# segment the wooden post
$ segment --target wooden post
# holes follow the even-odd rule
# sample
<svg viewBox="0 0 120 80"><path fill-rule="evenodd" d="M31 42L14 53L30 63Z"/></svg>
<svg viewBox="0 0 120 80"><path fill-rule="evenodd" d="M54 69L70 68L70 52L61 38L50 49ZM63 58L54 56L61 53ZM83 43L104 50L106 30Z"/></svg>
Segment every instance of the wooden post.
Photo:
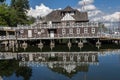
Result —
<svg viewBox="0 0 120 80"><path fill-rule="evenodd" d="M16 51L18 50L18 46L17 37L17 31L15 31L15 39L16 37L15 41L16 47L15 45Z"/></svg>

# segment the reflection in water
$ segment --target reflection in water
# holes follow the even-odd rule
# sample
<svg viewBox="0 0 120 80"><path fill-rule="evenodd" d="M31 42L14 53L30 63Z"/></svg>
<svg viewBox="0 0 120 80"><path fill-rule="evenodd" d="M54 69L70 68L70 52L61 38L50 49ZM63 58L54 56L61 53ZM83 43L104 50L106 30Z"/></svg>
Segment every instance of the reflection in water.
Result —
<svg viewBox="0 0 120 80"><path fill-rule="evenodd" d="M93 65L98 65L98 53L94 52L79 53L77 52L75 53L74 51L73 53L71 52L61 53L63 52L59 53L61 52L57 53L58 52L54 53L53 52L51 53L28 53L30 54L26 53L20 53L19 52L18 57L20 60L19 65L22 66L28 66L37 67L42 66L40 65L46 66L53 71L56 72L63 74L69 77L71 77L78 72L88 72L88 69L90 64Z"/></svg>
<svg viewBox="0 0 120 80"><path fill-rule="evenodd" d="M67 45L55 45L54 41L50 42L50 43L49 47L48 45L44 45L44 47L42 41L40 41L40 42L37 46L33 45L32 46L28 45L24 42L23 44L19 45L19 47L15 48L14 48L10 46L8 47L9 46L4 46L0 45L0 49L1 47L0 51L5 52L15 52L13 51L18 52L52 52L50 51L55 52L75 52L84 51L82 52L87 51L100 51L104 49L120 49L120 45L115 44L111 44L103 45L105 44L100 45L102 44L98 45L86 44L87 43L82 44L84 43L80 41L80 42L73 44L69 41Z"/></svg>
<svg viewBox="0 0 120 80"><path fill-rule="evenodd" d="M81 74L78 72L82 72L85 74L81 76L85 79L82 80L87 80L88 74L90 71L90 66L100 66L100 62L99 57L102 56L106 56L112 54L119 54L120 50L115 50L117 51L108 50L110 51L97 52L93 51L95 52L36 52L26 53L28 52L19 53L1 52L0 55L0 79L12 76L15 72L16 77L19 78L21 79L19 80L23 80L23 79L19 77L23 77L24 79L25 80L33 80L38 78L34 77L34 79L31 79L32 76L36 74L37 76L39 73L41 74L42 72L36 73L32 73L35 67L37 70L41 68L41 66L46 68L48 69L57 75L64 75L69 78L72 79L76 74L76 77L78 73ZM43 73L44 75L47 73ZM50 78L46 79L49 80L49 79ZM93 79L91 80L96 80L94 79ZM44 79L46 80L45 77ZM64 80L66 80L65 78ZM76 78L75 80L77 80Z"/></svg>
<svg viewBox="0 0 120 80"><path fill-rule="evenodd" d="M17 59L17 54L15 53L16 54L12 53L0 53L0 80L7 80L5 79L10 80L10 78L8 77L13 76L14 72L15 73L16 77L21 79L24 80L22 79L26 80L30 80L30 78L32 74L32 69L30 67L24 66L19 66L19 61ZM24 78L19 78L22 77ZM11 80L13 80L12 78Z"/></svg>

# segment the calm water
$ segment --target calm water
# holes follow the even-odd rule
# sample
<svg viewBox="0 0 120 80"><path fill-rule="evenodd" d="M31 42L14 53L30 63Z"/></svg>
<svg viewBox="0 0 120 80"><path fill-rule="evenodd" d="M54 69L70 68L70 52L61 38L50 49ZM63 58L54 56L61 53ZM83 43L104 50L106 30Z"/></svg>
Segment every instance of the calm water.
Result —
<svg viewBox="0 0 120 80"><path fill-rule="evenodd" d="M73 49L72 48L70 52L69 49L65 51L58 51L40 52L41 50L39 52L35 50L28 52L32 49L27 49L25 50L23 49L18 52L13 53L11 52L3 52L3 50L1 50L0 55L0 80L120 80L120 75L119 77L120 71L120 53L119 44L118 46L112 45L114 46L103 46L99 49L92 47L91 50L81 49L75 49L78 51L76 51ZM117 48L119 49L114 49L114 47ZM15 59L12 59L13 58Z"/></svg>

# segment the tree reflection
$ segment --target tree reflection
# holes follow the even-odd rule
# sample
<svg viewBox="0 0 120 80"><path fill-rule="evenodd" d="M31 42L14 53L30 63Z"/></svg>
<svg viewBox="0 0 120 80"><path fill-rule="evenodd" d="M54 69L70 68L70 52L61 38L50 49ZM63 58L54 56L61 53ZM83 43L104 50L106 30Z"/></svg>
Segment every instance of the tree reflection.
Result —
<svg viewBox="0 0 120 80"><path fill-rule="evenodd" d="M24 80L30 80L30 78L32 74L32 69L29 67L24 66L26 67L19 67L19 61L14 59L12 60L0 60L0 76L4 77L2 76L7 77L9 77L13 75L15 72L16 74L16 76L19 77L20 76L24 78Z"/></svg>
<svg viewBox="0 0 120 80"><path fill-rule="evenodd" d="M12 75L18 67L18 62L14 60L0 60L0 74L1 76L5 76L8 77Z"/></svg>
<svg viewBox="0 0 120 80"><path fill-rule="evenodd" d="M16 72L16 76L19 77L20 76L24 77L24 80L30 80L30 78L32 75L32 69L28 67L19 67Z"/></svg>

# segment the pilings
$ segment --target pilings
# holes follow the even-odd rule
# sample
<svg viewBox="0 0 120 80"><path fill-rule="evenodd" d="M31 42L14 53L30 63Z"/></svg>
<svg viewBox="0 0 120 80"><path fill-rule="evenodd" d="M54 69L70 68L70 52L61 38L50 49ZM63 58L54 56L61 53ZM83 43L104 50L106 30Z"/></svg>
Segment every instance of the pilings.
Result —
<svg viewBox="0 0 120 80"><path fill-rule="evenodd" d="M55 44L54 40L51 40L50 45L51 51L55 46Z"/></svg>
<svg viewBox="0 0 120 80"><path fill-rule="evenodd" d="M101 43L98 38L98 41L96 43L96 47L99 49L101 47Z"/></svg>
<svg viewBox="0 0 120 80"><path fill-rule="evenodd" d="M67 43L69 50L70 50L72 46L72 44L69 39L68 45Z"/></svg>
<svg viewBox="0 0 120 80"><path fill-rule="evenodd" d="M63 39L52 40L54 39L49 40L45 40L41 39L42 40L36 40L35 42L31 40L27 41L27 40L22 41L18 40L17 41L15 40L8 40L4 41L5 47L6 47L6 51L17 51L18 48L21 47L19 50L21 50L22 47L25 51L27 47L32 45L33 48L35 45L36 51L40 51L41 48L41 51L46 51L44 50L53 51L51 50L55 51L53 50L57 51L57 49L59 50L61 48L62 49L67 51L74 51L74 50L78 51L87 50L86 46L89 45L91 45L87 47L92 47L90 48L95 49L97 50L103 47L105 43L106 45L109 44L107 45L111 44L115 44L113 45L115 46L120 44L120 40L109 40L93 39L87 39L86 38L87 42L84 42L83 39L76 38L78 39L66 39L62 41L64 42L60 41L60 42L58 41ZM64 47L67 49L64 49L62 46L62 48L60 47L63 45L67 45L65 46ZM85 46L84 48L82 47ZM27 50L29 50L28 48ZM19 46L20 45L22 46Z"/></svg>
<svg viewBox="0 0 120 80"><path fill-rule="evenodd" d="M79 44L78 42L78 47L81 49L83 46L83 42L80 40Z"/></svg>
<svg viewBox="0 0 120 80"><path fill-rule="evenodd" d="M42 49L44 45L40 39L40 43L38 45L38 49L39 47L42 51Z"/></svg>
<svg viewBox="0 0 120 80"><path fill-rule="evenodd" d="M22 43L22 47L25 51L26 49L28 46L28 45L25 41Z"/></svg>

